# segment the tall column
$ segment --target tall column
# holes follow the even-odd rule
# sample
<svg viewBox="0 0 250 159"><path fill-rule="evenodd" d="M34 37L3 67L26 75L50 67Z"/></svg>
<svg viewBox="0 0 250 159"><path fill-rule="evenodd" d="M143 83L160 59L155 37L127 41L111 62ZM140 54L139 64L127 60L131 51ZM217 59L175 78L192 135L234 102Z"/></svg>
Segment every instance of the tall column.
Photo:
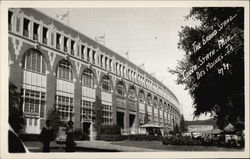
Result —
<svg viewBox="0 0 250 159"><path fill-rule="evenodd" d="M89 58L90 63L94 64L93 63L93 50L91 48L89 52L89 56L90 60Z"/></svg>
<svg viewBox="0 0 250 159"><path fill-rule="evenodd" d="M111 91L112 95L112 116L113 124L116 125L117 125L117 115L116 100L116 96L115 89L114 87Z"/></svg>
<svg viewBox="0 0 250 159"><path fill-rule="evenodd" d="M162 111L163 115L162 117L163 119L163 135L165 135L166 128L165 123L166 122L165 119L165 108L164 107L165 107L164 105Z"/></svg>
<svg viewBox="0 0 250 159"><path fill-rule="evenodd" d="M46 118L48 118L48 114L53 108L54 110L55 105L55 101L56 89L56 75L55 70L51 69L53 70L50 69L48 72L47 77L47 87L46 92L47 90L46 95L47 97L45 98L47 99L46 102ZM42 128L45 124L44 121L41 121L41 126ZM46 68L50 68L52 67L48 67Z"/></svg>
<svg viewBox="0 0 250 159"><path fill-rule="evenodd" d="M129 132L129 107L128 96L126 93L125 98L125 109L124 124L124 129L126 134L130 133Z"/></svg>
<svg viewBox="0 0 250 159"><path fill-rule="evenodd" d="M74 117L74 127L77 128L82 128L82 126L80 120L80 114L81 100L82 90L81 81L80 83L81 79L79 78L77 78L74 83L74 89L75 87L74 92L74 114L75 112Z"/></svg>
<svg viewBox="0 0 250 159"><path fill-rule="evenodd" d="M157 105L158 117L158 124L160 127L160 109L159 105Z"/></svg>
<svg viewBox="0 0 250 159"><path fill-rule="evenodd" d="M100 107L101 107L102 110L101 95L101 91L100 87L99 82L96 84L95 85L95 89L96 95L95 102L101 104L99 105L94 105ZM94 123L92 120L90 130L90 138L91 142L92 140L96 140L96 131L94 127ZM92 111L94 111L93 109ZM98 100L100 101L97 101Z"/></svg>
<svg viewBox="0 0 250 159"><path fill-rule="evenodd" d="M150 123L154 124L154 119L155 121L154 116L154 104L151 104L152 114L152 122Z"/></svg>
<svg viewBox="0 0 250 159"><path fill-rule="evenodd" d="M33 31L34 27L33 29L34 23L34 17L31 17L29 26L30 38L33 39Z"/></svg>
<svg viewBox="0 0 250 159"><path fill-rule="evenodd" d="M137 95L136 102L136 115L135 120L136 124L135 122L136 126L136 132L134 133L138 134L139 132L139 100Z"/></svg>
<svg viewBox="0 0 250 159"><path fill-rule="evenodd" d="M147 105L146 96L144 101L145 107L145 113L143 121L144 121L144 124L148 124L146 123L145 122L145 117L147 113L148 115Z"/></svg>

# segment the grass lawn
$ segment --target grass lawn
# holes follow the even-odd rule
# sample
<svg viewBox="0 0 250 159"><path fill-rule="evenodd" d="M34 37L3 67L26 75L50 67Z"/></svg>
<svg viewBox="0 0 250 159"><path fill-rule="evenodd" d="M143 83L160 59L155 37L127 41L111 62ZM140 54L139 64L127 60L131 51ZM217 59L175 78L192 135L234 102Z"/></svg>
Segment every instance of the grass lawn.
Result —
<svg viewBox="0 0 250 159"><path fill-rule="evenodd" d="M121 141L113 142L112 144L123 146L137 147L141 148L154 149L166 151L242 151L245 149L233 148L229 148L213 146L190 146L172 145L163 145L161 141L134 141L124 140L126 141Z"/></svg>
<svg viewBox="0 0 250 159"><path fill-rule="evenodd" d="M42 152L42 146L43 146L41 142L37 141L32 141L28 142L30 141L26 142L28 141L24 142L25 146L30 150L28 151L35 152ZM65 150L64 151L65 144L57 144L57 143L53 141L53 142L50 143L51 151L52 152L64 152Z"/></svg>
<svg viewBox="0 0 250 159"><path fill-rule="evenodd" d="M43 147L42 143L41 143L37 141L27 141L25 142L24 143L26 147L27 147L30 152L42 152L42 145ZM105 149L105 147L102 149L92 148L84 147L80 147L76 146L75 149L76 152L118 152L117 150L113 150ZM50 152L65 152L65 144L58 144L54 141L53 140L50 144Z"/></svg>

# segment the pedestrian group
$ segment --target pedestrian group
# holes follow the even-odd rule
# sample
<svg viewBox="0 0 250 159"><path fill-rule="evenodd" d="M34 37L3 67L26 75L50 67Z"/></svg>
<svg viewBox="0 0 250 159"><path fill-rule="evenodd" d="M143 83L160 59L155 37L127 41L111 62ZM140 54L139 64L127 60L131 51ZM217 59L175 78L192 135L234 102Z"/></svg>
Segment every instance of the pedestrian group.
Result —
<svg viewBox="0 0 250 159"><path fill-rule="evenodd" d="M51 121L50 120L46 120L46 124L44 128L42 130L39 138L43 145L43 152L50 152L50 142L53 141L55 137L54 130L51 125ZM66 136L67 134L66 141L65 152L75 152L74 132L73 127L73 121L69 121L65 130Z"/></svg>

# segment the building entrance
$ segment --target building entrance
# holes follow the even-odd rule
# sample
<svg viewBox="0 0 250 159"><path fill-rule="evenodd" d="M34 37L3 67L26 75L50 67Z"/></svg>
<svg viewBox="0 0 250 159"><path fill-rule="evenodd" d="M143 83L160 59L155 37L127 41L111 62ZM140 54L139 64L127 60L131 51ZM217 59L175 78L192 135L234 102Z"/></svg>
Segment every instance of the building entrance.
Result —
<svg viewBox="0 0 250 159"><path fill-rule="evenodd" d="M123 129L124 127L124 113L122 112L117 112L117 126Z"/></svg>
<svg viewBox="0 0 250 159"><path fill-rule="evenodd" d="M90 140L90 129L91 123L89 122L83 122L83 133L84 137L83 135L84 139L85 140Z"/></svg>
<svg viewBox="0 0 250 159"><path fill-rule="evenodd" d="M138 131L136 127L136 120L135 122L136 115L134 114L129 114L129 129L131 134L135 134L139 132Z"/></svg>
<svg viewBox="0 0 250 159"><path fill-rule="evenodd" d="M129 114L129 125L130 129L132 127L134 127L135 119L135 115L131 114Z"/></svg>
<svg viewBox="0 0 250 159"><path fill-rule="evenodd" d="M39 134L40 132L40 122L39 118L37 118L27 117L26 120L26 125L25 132L28 134Z"/></svg>

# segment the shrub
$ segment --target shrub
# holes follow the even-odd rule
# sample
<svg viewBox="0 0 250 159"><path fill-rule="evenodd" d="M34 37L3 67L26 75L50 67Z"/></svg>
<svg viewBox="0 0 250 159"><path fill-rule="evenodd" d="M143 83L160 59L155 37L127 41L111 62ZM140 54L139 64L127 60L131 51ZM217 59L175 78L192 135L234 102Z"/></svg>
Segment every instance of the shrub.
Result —
<svg viewBox="0 0 250 159"><path fill-rule="evenodd" d="M89 136L86 134L84 134L81 128L77 128L76 130L75 128L74 135L74 139L77 140L89 140Z"/></svg>
<svg viewBox="0 0 250 159"><path fill-rule="evenodd" d="M58 133L59 129L59 127L66 127L66 123L61 121L60 117L60 113L56 107L53 107L53 108L49 110L47 118L48 121L49 119L53 132L53 136L52 138L54 141Z"/></svg>
<svg viewBox="0 0 250 159"><path fill-rule="evenodd" d="M98 140L111 141L121 141L125 140L140 141L160 141L161 139L161 137L159 136L145 135L141 134L138 134L134 135L100 135L98 139Z"/></svg>
<svg viewBox="0 0 250 159"><path fill-rule="evenodd" d="M166 136L162 138L162 144L167 145L194 145L211 146L221 146L232 147L236 147L237 145L235 140L230 140L230 141L226 143L222 141L216 140L205 140L201 138L202 139L196 138L198 139L194 139L190 137L186 137L173 135L171 136Z"/></svg>
<svg viewBox="0 0 250 159"><path fill-rule="evenodd" d="M201 140L197 140L190 138L185 138L182 136L178 136L172 135L174 136L166 136L162 138L162 143L165 145L202 145L202 141Z"/></svg>
<svg viewBox="0 0 250 159"><path fill-rule="evenodd" d="M127 136L127 140L140 141L154 141L152 140L160 141L161 139L161 137L159 136L147 135L141 134L137 134L135 135L129 135Z"/></svg>
<svg viewBox="0 0 250 159"><path fill-rule="evenodd" d="M100 140L109 141L122 141L126 139L126 136L120 135L100 135L98 139Z"/></svg>
<svg viewBox="0 0 250 159"><path fill-rule="evenodd" d="M77 140L81 140L83 135L82 130L80 128L76 128L78 129L75 129L74 134L74 138Z"/></svg>
<svg viewBox="0 0 250 159"><path fill-rule="evenodd" d="M119 127L115 125L102 125L101 127L100 134L103 135L121 135L121 132Z"/></svg>

